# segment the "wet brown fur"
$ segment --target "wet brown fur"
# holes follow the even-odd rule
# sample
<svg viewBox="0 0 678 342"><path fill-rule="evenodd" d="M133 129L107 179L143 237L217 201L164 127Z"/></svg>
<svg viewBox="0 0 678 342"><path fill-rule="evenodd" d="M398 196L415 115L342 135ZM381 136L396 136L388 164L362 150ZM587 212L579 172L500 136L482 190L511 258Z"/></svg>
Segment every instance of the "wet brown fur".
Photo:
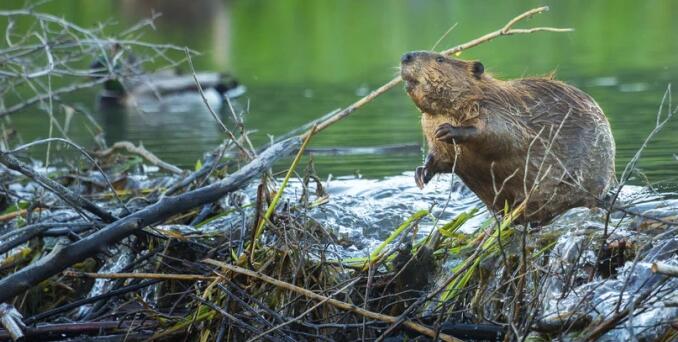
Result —
<svg viewBox="0 0 678 342"><path fill-rule="evenodd" d="M550 78L525 78L505 81L494 78L483 71L482 63L447 58L432 52L414 52L410 61L402 63L401 72L409 95L422 113L422 127L429 146L431 162L425 165L427 172L434 174L454 171L475 194L489 207L496 211L502 210L505 204L514 205L528 198L524 222L546 223L564 210L578 206L595 206L598 200L615 181L614 170L614 142L608 122L600 107L589 95L574 87ZM472 136L443 141L436 138L436 132L445 123L455 128L472 129Z"/></svg>

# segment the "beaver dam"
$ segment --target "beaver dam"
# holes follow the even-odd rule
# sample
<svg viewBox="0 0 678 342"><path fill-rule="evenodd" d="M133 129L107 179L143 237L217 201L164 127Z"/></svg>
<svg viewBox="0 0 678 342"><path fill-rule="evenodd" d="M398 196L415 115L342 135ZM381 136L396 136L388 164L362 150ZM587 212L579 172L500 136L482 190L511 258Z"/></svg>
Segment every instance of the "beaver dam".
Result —
<svg viewBox="0 0 678 342"><path fill-rule="evenodd" d="M246 88L230 75L196 71L196 51L173 45L152 43L138 40L153 18L111 37L35 9L0 11L8 37L0 48L0 128L0 340L29 341L74 340L101 341L353 341L443 340L448 341L672 341L678 339L678 195L637 182L644 177L638 165L655 137L667 127L678 108L671 102L671 86L657 102L656 119L610 186L606 198L589 207L576 207L538 224L527 218L525 202L497 204L492 210L456 176L448 174L428 178L416 170L402 170L402 174L372 180L358 176L326 177L316 172L325 159L356 152L350 148L322 149L309 145L338 121L345 119L392 88L402 93L399 76L356 101L258 145L252 142L247 124L249 103L242 95ZM89 110L73 100L76 93L93 88L100 90L99 100L112 105L150 112L193 102L207 109L207 124L218 127L221 141L191 166L173 164L139 142L111 141ZM570 29L530 26L525 20L549 10L545 7L529 10L484 36L440 52L449 57L493 40L511 40L513 35L558 35ZM47 138L23 142L13 119L46 111L51 130ZM83 117L91 134L88 144L77 144L68 136L72 118ZM410 153L412 145L364 149L359 153ZM419 162L419 147L411 156ZM179 66L184 72L169 72Z"/></svg>

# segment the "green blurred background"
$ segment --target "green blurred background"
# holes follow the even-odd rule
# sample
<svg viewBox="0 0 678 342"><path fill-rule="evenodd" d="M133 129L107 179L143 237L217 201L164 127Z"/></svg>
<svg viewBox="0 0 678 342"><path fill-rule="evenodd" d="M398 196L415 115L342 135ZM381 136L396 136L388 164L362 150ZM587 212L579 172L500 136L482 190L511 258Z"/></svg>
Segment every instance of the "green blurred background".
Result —
<svg viewBox="0 0 678 342"><path fill-rule="evenodd" d="M345 106L396 75L400 55L406 51L432 48L436 41L454 24L458 24L440 44L440 49L456 45L498 28L511 18L532 7L549 5L552 10L521 25L569 27L576 28L573 33L542 33L502 38L465 52L460 58L481 60L488 71L502 78L541 75L556 71L557 77L588 91L600 104L610 118L618 148L618 172L622 169L654 126L657 109L666 88L678 75L678 22L674 18L678 10L677 1L538 1L364 0L314 1L310 0L209 0L187 1L163 0L61 0L42 4L38 10L55 14L86 27L107 23L105 32L121 31L154 12L162 13L155 30L146 30L144 40L187 46L203 53L194 60L197 69L232 72L249 90L239 103L248 109L246 126L257 131L252 136L256 144L269 140L268 134L278 135L334 109ZM73 100L90 107L106 131L108 141L122 140L142 141L147 148L173 163L189 166L223 139L210 116L201 106L159 113L99 112L95 110L94 90L77 95ZM417 110L399 86L314 139L313 147L374 146L396 144L422 144ZM422 162L422 153L317 156L317 169L322 174L344 175L358 173L371 177L382 177L410 170ZM655 140L645 153L640 166L651 182L675 186L678 174L676 125L672 122ZM48 128L45 113L33 110L12 115L11 124L17 127L24 141L47 136ZM85 129L74 123L72 137L85 144L91 137ZM0 8L20 8L24 1L3 0Z"/></svg>

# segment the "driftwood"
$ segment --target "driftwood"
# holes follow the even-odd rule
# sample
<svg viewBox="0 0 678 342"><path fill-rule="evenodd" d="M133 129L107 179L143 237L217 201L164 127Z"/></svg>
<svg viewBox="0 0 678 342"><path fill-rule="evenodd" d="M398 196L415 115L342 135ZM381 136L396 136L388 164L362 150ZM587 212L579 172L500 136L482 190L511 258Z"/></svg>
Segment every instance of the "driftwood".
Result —
<svg viewBox="0 0 678 342"><path fill-rule="evenodd" d="M136 328L140 327L151 329L155 329L155 324L151 322L138 323L133 326L130 322L110 321L102 321L100 322L81 322L40 325L36 327L27 327L25 330L25 338L30 341L53 340L62 340L69 336L93 335L96 336L103 333L110 334L120 334L114 339L109 339L103 338L102 341L121 340L129 340L136 341L147 338L149 334L142 336L138 336L135 334L129 334L128 330L133 327ZM0 340L4 340L11 336L0 330ZM83 339L88 341L91 339Z"/></svg>
<svg viewBox="0 0 678 342"><path fill-rule="evenodd" d="M95 254L105 247L121 240L139 229L159 222L173 215L216 201L228 193L239 189L271 166L273 162L288 155L299 147L301 142L300 138L292 138L272 146L261 154L254 160L222 181L174 197L164 197L156 203L104 227L100 230L78 241L62 247L57 247L51 254L11 275L0 280L0 302L5 302L29 289L40 282L62 271L66 268Z"/></svg>
<svg viewBox="0 0 678 342"><path fill-rule="evenodd" d="M130 285L99 295L78 300L38 314L27 318L24 322L28 325L42 320L68 311L85 305L116 297L162 282L160 279L144 280L136 284Z"/></svg>
<svg viewBox="0 0 678 342"><path fill-rule="evenodd" d="M14 230L0 237L0 254L3 254L39 235L44 235L49 230L53 228L63 227L74 228L90 228L94 225L90 223L73 223L69 222L63 223L58 223L39 223L24 227L19 230Z"/></svg>

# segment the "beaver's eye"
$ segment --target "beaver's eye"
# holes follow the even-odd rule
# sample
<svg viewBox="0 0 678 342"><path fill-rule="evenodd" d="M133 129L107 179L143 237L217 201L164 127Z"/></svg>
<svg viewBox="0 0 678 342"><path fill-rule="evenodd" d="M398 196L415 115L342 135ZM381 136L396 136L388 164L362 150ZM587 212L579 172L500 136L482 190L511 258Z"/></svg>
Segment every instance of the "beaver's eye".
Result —
<svg viewBox="0 0 678 342"><path fill-rule="evenodd" d="M438 56L437 58L436 56L436 61L439 63L443 63L445 61L444 57L440 56Z"/></svg>

